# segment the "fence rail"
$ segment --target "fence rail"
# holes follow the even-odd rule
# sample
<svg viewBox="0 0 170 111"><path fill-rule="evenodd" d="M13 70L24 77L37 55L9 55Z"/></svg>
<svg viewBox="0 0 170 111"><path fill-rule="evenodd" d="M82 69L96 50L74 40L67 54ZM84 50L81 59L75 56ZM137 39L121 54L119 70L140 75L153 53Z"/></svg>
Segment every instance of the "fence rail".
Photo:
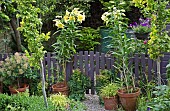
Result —
<svg viewBox="0 0 170 111"><path fill-rule="evenodd" d="M94 94L95 92L95 79L96 75L100 74L100 71L106 69L110 70L114 70L114 66L115 59L103 53L90 51L91 52L85 51L81 51L74 55L74 56L72 61L67 63L66 68L66 80L69 80L74 69L75 69L79 68L83 74L87 75L91 80L91 93ZM136 54L135 56L130 59L130 64L131 66L132 64L136 83L137 82L142 81L147 81L156 80L157 78L156 66L156 62L147 57L143 54L142 55ZM58 64L57 60L55 58L55 54L50 52L47 52L44 58L43 64L45 67L44 72L46 81L48 79L50 85L56 82L57 82L57 70L62 70ZM165 53L164 57L161 58L161 72L162 82L165 83L166 83L166 66L168 63L169 58L170 60L170 53ZM9 54L0 54L0 60L5 60L5 59ZM85 93L89 93L89 91L88 91Z"/></svg>

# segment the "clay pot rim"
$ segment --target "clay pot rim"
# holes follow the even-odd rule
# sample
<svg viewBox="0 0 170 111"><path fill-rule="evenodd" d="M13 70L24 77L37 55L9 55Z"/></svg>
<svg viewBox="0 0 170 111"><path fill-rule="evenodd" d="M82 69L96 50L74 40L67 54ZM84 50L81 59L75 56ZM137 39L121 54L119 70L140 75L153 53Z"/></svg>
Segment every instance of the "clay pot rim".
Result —
<svg viewBox="0 0 170 111"><path fill-rule="evenodd" d="M117 97L117 95L113 96L107 97L101 97L104 99L116 99Z"/></svg>
<svg viewBox="0 0 170 111"><path fill-rule="evenodd" d="M52 89L57 89L61 90L64 89L68 89L68 85L63 82L59 82L59 83L54 84L50 87L52 87ZM59 84L63 84L63 87L57 87L57 85L61 85Z"/></svg>
<svg viewBox="0 0 170 111"><path fill-rule="evenodd" d="M20 88L16 88L18 89L29 88L29 85L27 84L22 84ZM8 86L9 88L13 88L13 86L11 85Z"/></svg>
<svg viewBox="0 0 170 111"><path fill-rule="evenodd" d="M122 90L124 90L124 88L118 90L118 96L123 97L135 97L140 95L140 88L136 87L137 91L133 93L124 93L126 92Z"/></svg>

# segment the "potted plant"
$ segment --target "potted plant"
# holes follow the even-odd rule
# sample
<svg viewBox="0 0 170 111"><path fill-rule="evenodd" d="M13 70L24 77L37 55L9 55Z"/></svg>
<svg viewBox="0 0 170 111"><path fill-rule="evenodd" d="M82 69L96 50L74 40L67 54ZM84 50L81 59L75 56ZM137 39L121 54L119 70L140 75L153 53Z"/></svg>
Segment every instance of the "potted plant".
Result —
<svg viewBox="0 0 170 111"><path fill-rule="evenodd" d="M146 18L147 19L139 18L139 23L135 22L131 24L130 25L130 26L134 32L135 35L137 39L144 40L148 40L149 34L151 32L150 21L152 19Z"/></svg>
<svg viewBox="0 0 170 111"><path fill-rule="evenodd" d="M101 69L100 74L96 75L96 92L99 97L99 100L100 104L103 104L103 100L101 96L100 95L100 90L105 86L108 84L112 83L114 81L114 77L115 77L113 73L109 70L105 69L106 70L102 70Z"/></svg>
<svg viewBox="0 0 170 111"><path fill-rule="evenodd" d="M107 13L110 13L109 16L107 14L104 18L106 19L103 19L107 26L110 22L115 25L109 25L112 30L113 35L110 44L107 46L111 49L110 51L112 55L116 58L114 66L116 70L114 70L120 74L120 78L123 83L121 88L118 91L118 95L120 99L120 101L123 107L126 111L135 111L136 109L136 105L137 99L140 93L140 89L135 85L135 78L133 73L132 66L130 68L129 63L130 56L133 56L133 52L135 52L135 45L136 47L135 39L133 38L128 38L125 33L127 29L127 19L125 16L125 11L122 7L121 5L123 4L121 0L118 4L118 2L113 2L113 4L109 9Z"/></svg>
<svg viewBox="0 0 170 111"><path fill-rule="evenodd" d="M83 11L79 11L79 8L75 8L71 11L66 10L66 12L63 18L60 16L56 16L55 22L55 26L59 27L58 28L58 31L55 33L59 32L59 36L56 37L56 43L53 44L54 49L56 54L56 59L58 60L59 64L62 68L62 74L64 78L64 82L55 84L53 85L52 86L53 91L55 90L56 92L59 88L60 91L58 91L59 93L62 89L62 93L64 91L68 92L68 86L66 82L66 63L70 61L73 56L76 52L75 48L76 46L75 44L76 36L79 35L78 32L79 24L86 19L85 18L85 13L84 15Z"/></svg>
<svg viewBox="0 0 170 111"><path fill-rule="evenodd" d="M118 108L118 99L117 94L118 88L119 88L117 84L113 83L111 83L103 87L100 91L100 95L103 97L105 109L108 110L117 110Z"/></svg>
<svg viewBox="0 0 170 111"><path fill-rule="evenodd" d="M6 58L5 61L1 61L1 65L0 72L1 73L3 78L3 82L5 85L9 85L9 89L12 94L15 94L19 92L23 92L29 87L28 84L23 83L24 79L28 77L27 74L27 73L31 73L30 71L31 69L28 63L28 58L24 55L21 56L17 51L15 54L16 55L13 55L9 57Z"/></svg>
<svg viewBox="0 0 170 111"><path fill-rule="evenodd" d="M85 93L86 89L90 87L91 86L90 83L91 83L89 78L85 75L82 73L81 72L79 69L75 69L77 70L74 70L72 75L71 76L70 80L68 81L69 91L70 89L69 98L72 99L73 99L77 101L84 100L85 98Z"/></svg>

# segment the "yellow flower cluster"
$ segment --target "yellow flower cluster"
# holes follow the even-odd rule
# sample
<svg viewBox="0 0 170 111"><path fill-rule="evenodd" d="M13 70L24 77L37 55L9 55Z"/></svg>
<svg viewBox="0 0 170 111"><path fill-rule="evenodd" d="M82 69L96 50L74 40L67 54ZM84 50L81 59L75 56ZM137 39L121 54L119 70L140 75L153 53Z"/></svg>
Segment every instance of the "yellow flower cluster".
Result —
<svg viewBox="0 0 170 111"><path fill-rule="evenodd" d="M12 75L13 76L17 76L19 74L24 74L28 68L29 67L28 62L28 58L24 55L21 56L17 51L14 55L9 58L8 56L5 60L6 61L0 61L0 73L6 74L10 76Z"/></svg>
<svg viewBox="0 0 170 111"><path fill-rule="evenodd" d="M64 28L64 25L63 20L65 23L74 22L78 22L82 23L82 21L85 21L85 13L84 15L83 11L79 11L79 8L74 8L70 13L67 9L66 12L63 18L61 17L63 16L56 16L56 19L52 21L55 21L56 22L55 25L56 26L59 28ZM62 20L59 19L60 17L61 19Z"/></svg>
<svg viewBox="0 0 170 111"><path fill-rule="evenodd" d="M126 11L122 9L120 10L119 10L115 7L114 7L112 12L107 12L103 13L102 17L101 18L106 24L106 26L109 22L110 15L111 17L112 15L114 19L116 19L120 17L121 16L127 16L123 13Z"/></svg>

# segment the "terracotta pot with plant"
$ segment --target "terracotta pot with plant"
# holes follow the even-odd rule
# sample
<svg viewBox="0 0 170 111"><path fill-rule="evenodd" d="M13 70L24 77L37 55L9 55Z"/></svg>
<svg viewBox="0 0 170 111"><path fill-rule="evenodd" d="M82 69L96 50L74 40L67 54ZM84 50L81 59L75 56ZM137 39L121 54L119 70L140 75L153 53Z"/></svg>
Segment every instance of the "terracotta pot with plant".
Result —
<svg viewBox="0 0 170 111"><path fill-rule="evenodd" d="M129 64L130 57L132 57L133 56L136 49L136 42L134 38L128 38L126 34L127 26L128 26L126 21L127 19L125 16L125 11L123 8L121 1L116 1L118 2L112 2L112 6L110 6L108 12L105 12L102 16L102 18L108 27L109 26L111 30L112 28L112 39L109 45L110 49L110 53L116 58L113 66L115 67L115 71L119 73L121 82L123 83L122 86L122 87L118 92L118 96L119 94L120 101L123 107L126 111L135 111L136 107L137 97L139 96L140 92L139 87L138 89L135 85L135 79L132 68L133 68L133 66ZM125 97L133 101L128 101L124 99L122 99L122 97L125 98ZM126 104L124 103L125 101L126 103ZM129 106L126 105L131 105ZM132 108L130 109L127 108Z"/></svg>
<svg viewBox="0 0 170 111"><path fill-rule="evenodd" d="M27 88L29 88L29 85L24 83L23 82L25 78L28 78L29 73L33 72L32 71L28 63L28 58L24 55L22 55L17 52L13 55L10 55L12 56L6 58L5 61L1 61L1 65L0 72L2 75L4 85L10 86L9 87L10 92L11 90L11 94L15 94L19 92L23 92L26 91Z"/></svg>
<svg viewBox="0 0 170 111"><path fill-rule="evenodd" d="M79 8L75 8L71 11L66 10L66 12L63 18L60 16L56 16L56 19L54 21L56 26L58 27L59 31L57 31L54 35L59 32L59 36L56 37L56 43L55 43L52 45L54 48L56 54L56 58L58 61L61 68L62 66L62 72L64 79L65 80L61 83L59 83L52 85L52 88L53 92L58 92L68 91L68 89L66 77L66 66L67 62L71 61L71 59L76 52L75 47L75 41L78 34L78 25L84 21L85 19L85 13L84 15L83 11L79 11ZM60 90L58 91L58 89L62 89ZM66 93L67 95L67 92Z"/></svg>
<svg viewBox="0 0 170 111"><path fill-rule="evenodd" d="M103 87L100 91L100 95L103 97L105 109L108 110L117 110L118 108L118 98L117 93L118 89L118 85L114 83L111 83Z"/></svg>

